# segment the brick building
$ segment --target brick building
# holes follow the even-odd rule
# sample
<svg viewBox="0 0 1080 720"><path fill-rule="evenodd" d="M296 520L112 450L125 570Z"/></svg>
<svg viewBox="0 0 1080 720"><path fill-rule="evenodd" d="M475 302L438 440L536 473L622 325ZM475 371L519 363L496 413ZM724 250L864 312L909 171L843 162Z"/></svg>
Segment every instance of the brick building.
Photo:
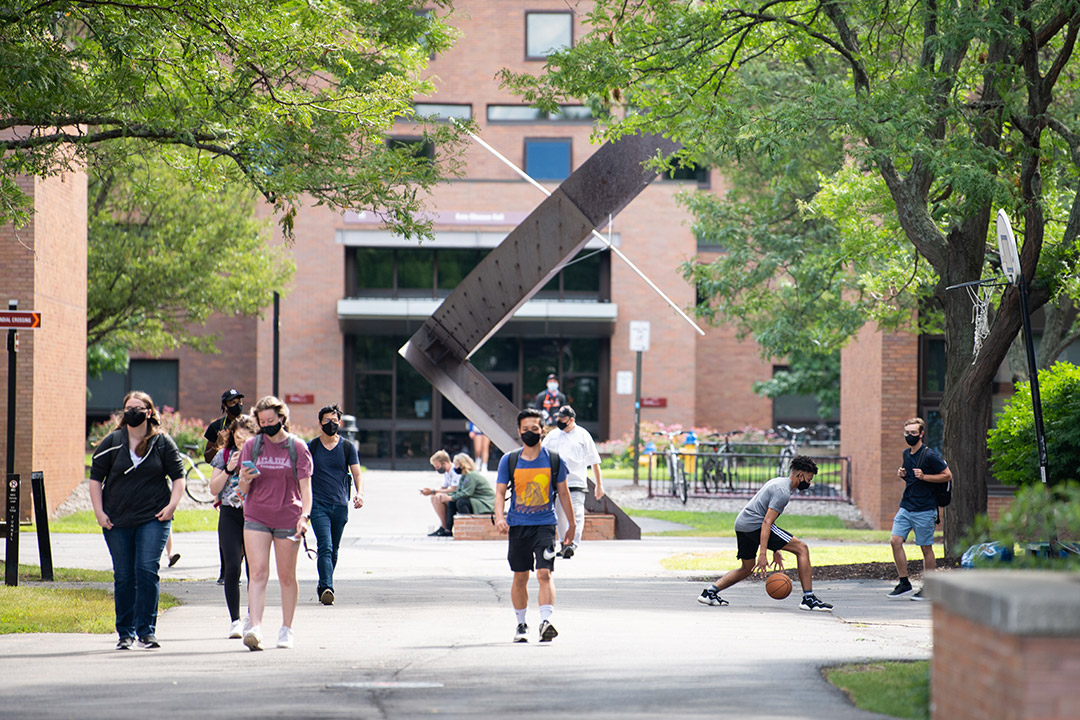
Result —
<svg viewBox="0 0 1080 720"><path fill-rule="evenodd" d="M363 461L374 467L423 467L435 448L454 450L466 444L465 418L396 353L454 286L542 200L544 196L481 146L472 143L465 149L465 177L437 187L428 205L435 215L435 240L422 245L390 235L369 212L338 214L317 206L298 214L292 251L299 270L280 302L279 392L301 425L315 426L317 408L336 401L357 417ZM634 395L617 393L617 374L635 371L635 355L628 350L630 321L651 322L651 350L643 355L642 395L663 400L667 406L643 409L643 418L688 426L706 424L725 429L813 419L788 415L774 419L773 402L751 393L751 382L771 377L773 366L761 360L753 343L738 343L729 329L710 329L703 339L596 238L471 359L517 406L530 402L553 371L578 412L578 421L601 440L632 432ZM440 119L472 118L484 139L551 190L592 154L592 119L587 107L569 105L553 116L538 113L498 85L497 69L539 72L547 49L580 35L579 20L560 0L543 0L529 5L483 2L458 2L455 22L464 34L454 49L431 60L438 95L416 99L417 114ZM227 336L222 355L204 356L184 349L161 357L134 359L127 377L114 376L93 385L90 413L94 419L113 409L126 388L146 387L158 402L207 421L217 415L220 392L234 386L252 401L273 389L273 324L270 312L264 320L218 319L206 329ZM696 290L679 274L680 263L717 250L698 247L687 212L676 203L679 192L722 192L721 179L706 169L690 169L655 181L613 221L610 239L682 308L694 304ZM399 122L388 142L417 140L417 125Z"/></svg>
<svg viewBox="0 0 1080 720"><path fill-rule="evenodd" d="M31 507L30 472L42 471L50 510L62 502L84 475L84 436L82 424L68 420L82 416L86 395L86 339L87 295L86 290L87 182L84 173L71 173L44 179L19 177L18 184L31 200L34 213L30 224L16 231L10 225L0 226L0 302L5 311L11 298L17 300L19 310L35 310L43 316L39 329L20 331L16 371L16 416L14 469L22 481L21 516L28 519ZM7 458L8 357L6 351L0 365L0 457ZM6 348L6 329L2 333Z"/></svg>

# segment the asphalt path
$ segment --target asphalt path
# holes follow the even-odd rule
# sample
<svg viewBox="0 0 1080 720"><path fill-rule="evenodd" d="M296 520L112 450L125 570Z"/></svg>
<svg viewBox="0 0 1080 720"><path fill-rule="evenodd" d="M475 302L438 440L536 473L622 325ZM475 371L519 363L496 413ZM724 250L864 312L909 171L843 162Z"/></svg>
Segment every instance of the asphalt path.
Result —
<svg viewBox="0 0 1080 720"><path fill-rule="evenodd" d="M251 717L386 718L442 717L591 718L827 718L831 720L884 717L857 710L821 676L821 668L850 662L930 658L931 648L930 603L886 600L887 584L871 581L836 581L815 586L816 594L837 607L832 614L799 611L797 592L785 601L770 600L760 582L743 582L724 593L730 607L708 607L695 602L703 583L659 566L665 556L734 546L732 540L667 538L585 543L573 560L557 562L556 640L537 643L538 612L532 582L528 644L511 643L515 620L509 597L510 575L503 542L465 542L425 537L435 521L429 504L415 489L438 480L434 473L369 472L365 508L350 514L335 576L337 603L324 607L315 599L316 563L301 555L295 649L272 648L281 613L273 575L263 629L270 649L254 653L226 637L229 623L221 589L216 585L217 549L215 533L185 533L176 538L181 563L163 571L163 590L179 597L183 604L159 616L160 650L115 651L115 635L0 635L0 717L39 718ZM101 536L54 535L54 564L69 567L112 567ZM37 562L33 536L23 535L22 562Z"/></svg>

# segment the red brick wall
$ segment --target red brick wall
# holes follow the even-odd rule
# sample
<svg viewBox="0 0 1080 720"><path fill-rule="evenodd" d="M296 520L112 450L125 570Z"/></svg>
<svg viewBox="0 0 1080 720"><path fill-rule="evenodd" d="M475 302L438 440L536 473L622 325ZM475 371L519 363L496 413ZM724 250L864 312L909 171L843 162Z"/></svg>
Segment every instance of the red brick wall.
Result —
<svg viewBox="0 0 1080 720"><path fill-rule="evenodd" d="M933 720L1073 720L1080 716L1080 694L1075 681L1080 671L1080 637L1024 637L1005 634L944 609L936 602L933 609L934 651L931 667L931 705Z"/></svg>
<svg viewBox="0 0 1080 720"><path fill-rule="evenodd" d="M28 519L32 506L30 471L43 471L46 484L46 499L50 510L63 502L84 477L84 437L82 423L56 422L48 418L84 416L86 396L85 353L86 327L86 176L82 173L72 173L47 179L19 178L19 185L32 197L35 213L29 225L16 231L10 225L0 228L0 302L5 310L9 299L19 299L19 309L42 312L42 326L38 329L21 331L17 367L16 449L15 470L22 478L22 516ZM0 454L6 461L7 375L7 352L0 363Z"/></svg>
<svg viewBox="0 0 1080 720"><path fill-rule="evenodd" d="M902 436L904 421L915 415L917 407L917 364L918 340L915 335L883 333L868 323L842 351L842 375L844 379L841 389L842 453L852 457L853 498L868 522L876 529L889 529L903 492L903 484L896 475L904 445Z"/></svg>

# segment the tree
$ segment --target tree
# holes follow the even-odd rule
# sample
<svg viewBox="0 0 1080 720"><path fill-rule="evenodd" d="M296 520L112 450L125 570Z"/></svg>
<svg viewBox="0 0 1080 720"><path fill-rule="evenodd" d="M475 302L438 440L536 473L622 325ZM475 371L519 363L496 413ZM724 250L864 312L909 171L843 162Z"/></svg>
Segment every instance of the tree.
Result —
<svg viewBox="0 0 1080 720"><path fill-rule="evenodd" d="M1003 0L990 4L915 0L893 3L842 3L835 0L736 0L724 3L598 0L589 18L591 30L574 48L551 55L543 78L503 73L504 80L531 102L550 107L564 98L601 95L618 104L602 129L608 138L642 131L663 132L684 143L689 160L720 156L737 162L763 155L779 163L811 148L823 135L844 147L841 168L822 167L821 187L803 211L830 219L840 237L828 248L794 246L788 256L822 251L838 270L831 286L839 316L810 320L817 337L839 344L850 335L850 310L858 310L862 320L880 315L894 319L918 307L920 324L939 323L946 339L946 384L942 407L945 451L957 481L944 533L951 548L986 503L986 434L990 421L992 380L1021 324L1017 289L1009 288L998 298L990 333L974 357L970 301L963 291L946 291L947 286L991 275L995 244L990 226L995 209L1005 208L1023 241L1020 256L1033 310L1057 295L1063 278L1074 272L1080 215L1076 178L1080 156L1080 96L1073 57L1080 16L1077 0ZM798 287L791 265L778 268L770 283ZM769 80L780 71L791 75L782 88ZM785 315L786 324L797 325L797 316Z"/></svg>
<svg viewBox="0 0 1080 720"><path fill-rule="evenodd" d="M445 123L424 130L446 161L434 164L404 148L388 147L384 138L395 118L412 115L412 97L432 92L433 84L419 77L431 54L448 49L453 33L443 20L451 0L432 0L433 12L417 12L414 0L329 0L315 4L282 0L176 0L165 4L140 0L10 0L0 5L0 170L0 222L22 224L27 218L26 198L15 183L17 175L48 176L96 163L111 145L124 138L197 152L178 154L193 175L203 178L238 175L272 205L288 238L299 201L305 196L338 209L376 209L396 231L406 235L429 234L429 224L415 214L421 208L421 190L456 168L453 150L458 130Z"/></svg>
<svg viewBox="0 0 1080 720"><path fill-rule="evenodd" d="M136 153L130 142L124 142L109 156L97 155L104 162L90 167L89 191L88 264L88 371L96 378L105 370L124 371L129 350L158 353L184 344L204 352L216 352L217 336L199 334L193 330L213 313L255 315L271 303L274 291L287 286L295 267L283 248L267 247L268 223L255 219L255 193L234 184L209 188L191 183L187 177L170 166L152 146Z"/></svg>

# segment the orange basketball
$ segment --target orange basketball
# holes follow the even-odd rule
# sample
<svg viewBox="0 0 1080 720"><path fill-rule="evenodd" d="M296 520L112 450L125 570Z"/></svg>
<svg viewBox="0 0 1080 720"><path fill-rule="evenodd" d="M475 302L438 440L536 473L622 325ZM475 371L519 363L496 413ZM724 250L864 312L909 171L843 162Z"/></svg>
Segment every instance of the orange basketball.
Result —
<svg viewBox="0 0 1080 720"><path fill-rule="evenodd" d="M792 581L787 575L781 572L774 572L767 577L765 585L767 593L774 599L784 599L790 595L792 588Z"/></svg>

